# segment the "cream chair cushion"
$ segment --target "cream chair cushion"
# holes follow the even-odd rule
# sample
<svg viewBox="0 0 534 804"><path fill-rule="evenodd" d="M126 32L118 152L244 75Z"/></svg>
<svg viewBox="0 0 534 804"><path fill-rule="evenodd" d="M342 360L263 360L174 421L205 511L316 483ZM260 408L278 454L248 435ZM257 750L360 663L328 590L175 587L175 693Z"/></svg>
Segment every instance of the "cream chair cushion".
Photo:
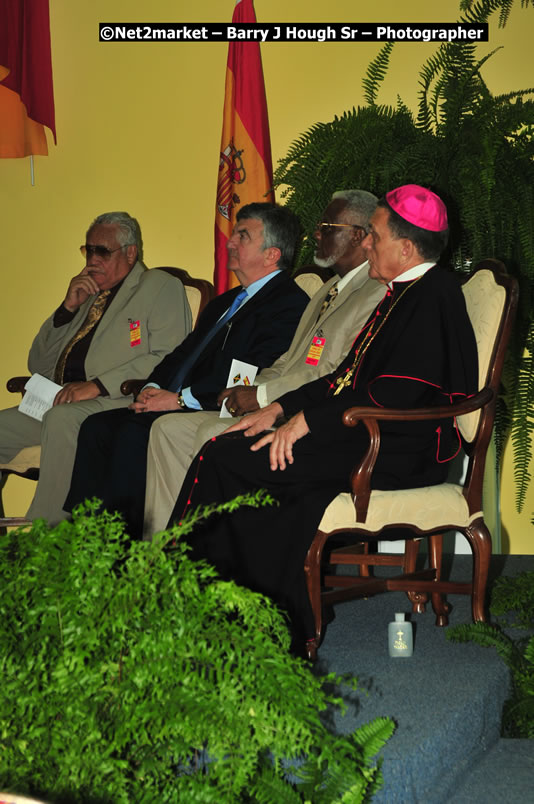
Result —
<svg viewBox="0 0 534 804"><path fill-rule="evenodd" d="M185 285L186 296L191 310L193 325L196 321L198 316L200 306L201 298L201 293L199 289L193 286Z"/></svg>
<svg viewBox="0 0 534 804"><path fill-rule="evenodd" d="M22 449L9 463L0 464L0 472L8 470L12 472L23 474L29 469L34 468L39 468L40 462L41 446L32 446Z"/></svg>
<svg viewBox="0 0 534 804"><path fill-rule="evenodd" d="M475 334L477 346L479 367L479 381L478 390L482 389L486 384L489 365L506 297L505 288L497 284L491 271L484 269L476 272L463 286L463 290L468 314ZM477 431L480 415L478 411L459 417L458 422L463 438L469 442L473 440Z"/></svg>
<svg viewBox="0 0 534 804"><path fill-rule="evenodd" d="M320 277L315 273L311 272L309 273L302 273L295 277L295 281L298 286L305 291L310 298L314 296L317 291L321 288L324 283Z"/></svg>
<svg viewBox="0 0 534 804"><path fill-rule="evenodd" d="M327 508L318 529L326 533L336 530L360 527L372 533L378 532L389 524L398 526L402 523L419 528L423 531L452 527L462 528L467 526L478 517L483 515L480 511L470 516L465 498L459 485L448 483L415 489L391 491L373 490L371 494L367 517L365 523L357 523L354 504L350 493L339 494Z"/></svg>

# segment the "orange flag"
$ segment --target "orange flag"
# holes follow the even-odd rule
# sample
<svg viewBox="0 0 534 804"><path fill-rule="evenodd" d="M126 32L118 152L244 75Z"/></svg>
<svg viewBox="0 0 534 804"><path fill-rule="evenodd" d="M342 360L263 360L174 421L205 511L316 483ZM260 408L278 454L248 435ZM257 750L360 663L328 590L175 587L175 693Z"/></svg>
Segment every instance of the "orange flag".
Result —
<svg viewBox="0 0 534 804"><path fill-rule="evenodd" d="M22 157L32 154L48 155L44 125L50 128L56 140L50 41L49 10L49 0L0 0L0 157Z"/></svg>
<svg viewBox="0 0 534 804"><path fill-rule="evenodd" d="M222 133L218 176L215 227L215 260L214 283L217 294L222 293L237 283L232 272L228 274L226 245L235 224L235 216L240 207L252 202L274 202L270 140L267 107L259 42L238 42L229 43L226 78ZM234 24L257 22L252 0L237 0L232 20Z"/></svg>

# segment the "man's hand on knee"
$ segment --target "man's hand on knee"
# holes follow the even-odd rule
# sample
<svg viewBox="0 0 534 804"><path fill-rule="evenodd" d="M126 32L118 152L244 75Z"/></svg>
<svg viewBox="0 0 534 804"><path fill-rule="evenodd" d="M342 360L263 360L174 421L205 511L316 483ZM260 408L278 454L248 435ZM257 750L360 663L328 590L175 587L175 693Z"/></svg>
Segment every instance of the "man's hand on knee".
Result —
<svg viewBox="0 0 534 804"><path fill-rule="evenodd" d="M99 396L101 392L99 387L94 381L86 381L84 382L75 382L67 383L55 397L53 405L56 406L60 404L83 401L93 399Z"/></svg>

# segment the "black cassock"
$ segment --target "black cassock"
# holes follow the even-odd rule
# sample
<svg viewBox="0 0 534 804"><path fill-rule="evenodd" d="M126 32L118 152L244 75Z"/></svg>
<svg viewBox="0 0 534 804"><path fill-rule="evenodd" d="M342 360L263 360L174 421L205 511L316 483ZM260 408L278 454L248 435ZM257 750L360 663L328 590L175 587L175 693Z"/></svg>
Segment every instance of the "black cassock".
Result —
<svg viewBox="0 0 534 804"><path fill-rule="evenodd" d="M358 334L350 352L336 371L277 399L288 418L302 410L311 432L295 443L293 450L294 462L283 471L270 471L268 445L257 452L250 452L252 440L239 433L219 437L207 443L192 463L170 521L178 522L188 510L199 505L230 500L242 493L265 487L280 505L257 509L245 507L230 515L226 514L211 517L206 524L197 526L188 538L193 548L192 558L205 558L215 565L221 575L267 595L288 612L296 640L314 637L313 619L307 595L303 569L305 556L325 509L338 493L350 490L350 472L369 444L364 425L348 428L342 424L342 413L351 406L418 407L443 405L477 391L478 369L475 339L457 278L436 267L412 282L395 282ZM449 460L459 451L459 436L452 420L424 422L394 422L381 425L381 447L371 486L380 489L400 489L438 484L447 478ZM357 354L359 362L347 385L336 396L337 380L350 371Z"/></svg>

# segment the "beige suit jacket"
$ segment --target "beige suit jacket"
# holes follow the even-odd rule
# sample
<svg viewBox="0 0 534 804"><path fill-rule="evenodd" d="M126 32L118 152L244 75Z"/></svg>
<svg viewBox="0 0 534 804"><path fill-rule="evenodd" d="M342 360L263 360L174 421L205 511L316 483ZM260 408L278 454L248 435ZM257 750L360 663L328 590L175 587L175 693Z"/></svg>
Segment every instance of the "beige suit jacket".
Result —
<svg viewBox="0 0 534 804"><path fill-rule="evenodd" d="M311 299L303 314L290 347L271 367L261 371L256 380L256 385L265 384L266 401L270 403L282 395L334 370L348 352L356 336L372 311L385 294L387 289L384 285L368 277L368 265L366 262L359 272L347 284L330 305L319 323L317 319L323 302L332 286L339 280L338 275L327 281ZM317 334L326 339L318 365L316 366L305 363L312 340Z"/></svg>
<svg viewBox="0 0 534 804"><path fill-rule="evenodd" d="M141 262L136 262L100 321L90 345L85 361L86 380L98 378L108 391L110 398L121 398L120 386L123 381L130 378L146 378L157 364L184 339L191 330L191 313L182 283L175 277L161 270L148 270ZM31 347L28 362L30 371L53 379L56 364L65 346L80 327L95 297L91 296L79 309L71 322L55 329L52 315L44 322ZM133 346L130 339L130 322L140 322L141 342Z"/></svg>

